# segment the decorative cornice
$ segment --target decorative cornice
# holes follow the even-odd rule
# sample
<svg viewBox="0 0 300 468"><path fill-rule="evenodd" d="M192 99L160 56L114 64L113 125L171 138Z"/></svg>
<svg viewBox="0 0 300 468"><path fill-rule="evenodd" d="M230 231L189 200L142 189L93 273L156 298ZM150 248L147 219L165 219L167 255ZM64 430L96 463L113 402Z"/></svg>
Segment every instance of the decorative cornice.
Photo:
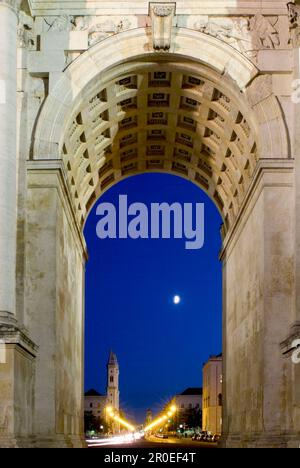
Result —
<svg viewBox="0 0 300 468"><path fill-rule="evenodd" d="M38 347L27 335L23 329L19 329L17 325L9 324L0 324L0 339L1 343L4 343L10 345L14 345L19 346L28 353L34 357L35 357L38 351Z"/></svg>
<svg viewBox="0 0 300 468"><path fill-rule="evenodd" d="M290 331L290 335L282 342L280 344L281 351L284 356L289 357L291 356L292 352L296 349L294 345L295 340L300 339L300 322L295 322L291 327Z"/></svg>
<svg viewBox="0 0 300 468"><path fill-rule="evenodd" d="M130 15L140 15L145 16L148 12L148 0L123 0L119 2L115 0L95 0L91 1L77 0L72 2L71 0L27 0L32 12L33 16L57 16L61 15L90 16L112 16L112 10L116 7L118 12L117 16ZM259 12L263 15L269 15L273 16L286 14L286 5L289 0L250 0L246 1L228 0L217 0L219 1L207 0L190 1L184 0L176 0L178 15L254 15ZM170 3L166 0L165 3Z"/></svg>

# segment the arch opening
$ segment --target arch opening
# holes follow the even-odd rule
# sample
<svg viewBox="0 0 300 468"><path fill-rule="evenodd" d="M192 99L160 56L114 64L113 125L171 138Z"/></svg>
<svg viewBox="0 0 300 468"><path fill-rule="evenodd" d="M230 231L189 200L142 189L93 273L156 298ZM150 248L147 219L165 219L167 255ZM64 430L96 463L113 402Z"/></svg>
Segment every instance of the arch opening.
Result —
<svg viewBox="0 0 300 468"><path fill-rule="evenodd" d="M222 349L222 275L219 253L221 242L219 229L222 221L215 204L200 188L179 176L156 173L146 173L136 176L132 176L115 184L100 197L89 214L84 232L89 252L89 260L86 265L85 296L86 305L85 346L85 391L95 387L102 395L107 384L105 370L99 373L99 363L105 363L108 349L112 348L117 354L120 367L120 408L131 422L137 425L145 423L147 408L151 408L156 416L177 394L179 417L172 422L175 432L183 422L193 424L189 426L196 431L210 427L214 433L220 433L221 407L212 392L210 408L204 406L206 426L201 425L201 415L196 409L193 400L201 407L201 396L185 397L179 394L189 387L201 391L202 365L211 355L220 353ZM169 238L125 239L98 239L96 227L100 218L97 214L97 207L103 203L111 203L117 208L120 194L127 195L129 203L144 203L150 213L152 203L182 204L187 203L203 203L205 210L205 240L203 248L192 252L185 249L184 239ZM190 403L193 403L193 423L186 413ZM213 405L219 406L218 415L214 415ZM177 294L180 298L180 302L173 301Z"/></svg>

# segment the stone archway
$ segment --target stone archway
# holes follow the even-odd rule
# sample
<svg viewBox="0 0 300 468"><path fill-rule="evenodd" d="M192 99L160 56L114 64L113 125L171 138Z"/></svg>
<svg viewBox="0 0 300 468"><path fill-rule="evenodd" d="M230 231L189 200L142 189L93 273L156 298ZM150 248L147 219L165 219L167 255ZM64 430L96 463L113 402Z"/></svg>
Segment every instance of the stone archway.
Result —
<svg viewBox="0 0 300 468"><path fill-rule="evenodd" d="M164 171L178 174L196 183L212 197L223 217L224 304L223 325L225 364L224 381L223 445L228 446L294 446L299 431L293 412L299 411L294 394L295 377L292 363L282 356L280 344L288 335L295 318L293 300L295 292L294 275L294 230L286 231L286 222L294 226L294 167L290 152L288 135L281 108L274 94L267 74L262 75L254 64L232 47L220 40L199 32L177 28L169 53L154 53L148 29L141 28L112 36L86 51L67 68L48 96L39 115L30 159L28 165L26 272L26 303L25 326L32 340L38 344L34 382L28 381L29 367L22 377L30 390L32 384L35 398L33 430L24 434L27 444L29 435L34 436L34 444L44 446L82 446L83 320L84 265L87 254L82 229L88 212L101 193L121 178L146 171Z"/></svg>
<svg viewBox="0 0 300 468"><path fill-rule="evenodd" d="M283 371L278 344L283 336L276 336L275 330L284 327L291 289L283 283L280 304L271 303L273 318L266 329L264 324L271 312L269 300L273 302L272 292L273 274L272 246L273 238L282 236L282 218L291 216L288 200L292 195L292 162L289 158L287 139L280 109L275 97L268 95L267 86L252 63L221 42L199 33L179 31L170 54L153 55L150 49L146 55L149 39L143 30L136 30L105 41L91 49L70 66L47 100L39 121L30 172L30 184L32 196L36 193L35 183L40 184L42 170L48 180L49 158L59 160L74 213L71 229L80 231L91 205L105 189L125 176L149 170L157 170L177 173L192 180L209 193L221 212L224 220L224 295L225 399L224 424L226 441L230 445L250 444L276 445L281 412L273 412L284 389L282 380ZM276 245L282 268L286 269L284 278L275 280L278 287L290 274L291 240L283 239L285 251ZM69 248L72 241L58 240L62 258L72 263L66 269L76 271L74 264L79 263L81 253L73 260ZM71 236L69 223L59 216L64 236ZM72 280L68 285L64 283L62 298L66 299L66 291L72 291ZM113 56L112 52L118 41L118 54ZM271 222L275 208L278 217ZM271 258L264 256L269 249ZM203 47L194 47L198 41ZM285 303L283 315L281 300ZM37 163L41 169L33 169ZM282 198L288 201L282 205ZM72 300L70 294L66 303Z"/></svg>

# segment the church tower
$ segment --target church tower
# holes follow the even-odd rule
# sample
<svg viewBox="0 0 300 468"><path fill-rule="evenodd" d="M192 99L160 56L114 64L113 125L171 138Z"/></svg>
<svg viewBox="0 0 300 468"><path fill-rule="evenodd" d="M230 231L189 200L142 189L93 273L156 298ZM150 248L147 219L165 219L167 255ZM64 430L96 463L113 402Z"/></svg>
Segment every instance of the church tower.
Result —
<svg viewBox="0 0 300 468"><path fill-rule="evenodd" d="M107 365L107 404L118 411L119 411L119 367L116 355L111 351L109 357Z"/></svg>

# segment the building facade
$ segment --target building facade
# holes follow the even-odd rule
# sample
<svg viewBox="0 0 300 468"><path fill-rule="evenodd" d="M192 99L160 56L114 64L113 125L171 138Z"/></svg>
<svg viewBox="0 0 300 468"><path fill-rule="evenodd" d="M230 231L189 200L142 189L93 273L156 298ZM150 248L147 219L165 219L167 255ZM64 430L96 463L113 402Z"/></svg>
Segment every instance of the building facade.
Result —
<svg viewBox="0 0 300 468"><path fill-rule="evenodd" d="M202 398L202 388L187 388L181 393L176 395L174 399L177 409L177 421L178 425L188 425L194 427L201 427Z"/></svg>
<svg viewBox="0 0 300 468"><path fill-rule="evenodd" d="M202 429L213 433L214 434L221 434L222 430L222 383L223 379L222 362L222 355L211 357L203 367L203 390L202 413Z"/></svg>
<svg viewBox="0 0 300 468"><path fill-rule="evenodd" d="M181 393L176 395L175 398L175 403L179 412L194 409L200 409L201 411L202 405L202 388L188 388Z"/></svg>
<svg viewBox="0 0 300 468"><path fill-rule="evenodd" d="M300 334L300 134L299 84L300 76L300 1L272 0L220 0L151 2L144 0L51 0L0 0L0 380L0 446L83 447L83 387L84 285L85 263L88 257L83 230L90 209L104 191L128 176L153 171L177 175L193 182L209 195L223 216L222 249L224 301L223 327L224 365L223 445L230 447L298 447L300 428L300 370L291 357Z"/></svg>
<svg viewBox="0 0 300 468"><path fill-rule="evenodd" d="M101 418L101 419L105 418L105 411L107 404L107 397L106 395L102 395L97 391L95 389L91 389L85 393L84 398L84 412L86 413L90 413L96 418Z"/></svg>

